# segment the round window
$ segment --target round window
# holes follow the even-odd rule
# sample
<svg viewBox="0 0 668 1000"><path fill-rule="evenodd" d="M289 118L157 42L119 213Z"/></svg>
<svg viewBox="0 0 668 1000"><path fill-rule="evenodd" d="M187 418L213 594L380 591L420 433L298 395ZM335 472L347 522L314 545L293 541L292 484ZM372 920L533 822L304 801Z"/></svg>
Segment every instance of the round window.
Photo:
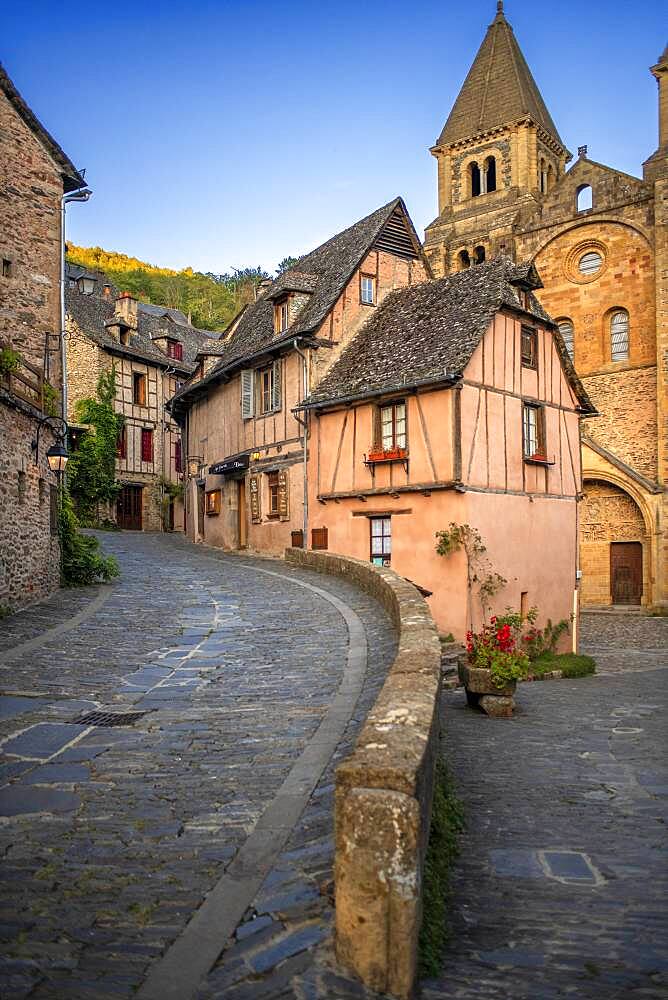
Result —
<svg viewBox="0 0 668 1000"><path fill-rule="evenodd" d="M591 275L596 273L601 269L603 261L602 257L597 251L591 251L584 254L580 259L578 263L578 269L581 274L586 275Z"/></svg>

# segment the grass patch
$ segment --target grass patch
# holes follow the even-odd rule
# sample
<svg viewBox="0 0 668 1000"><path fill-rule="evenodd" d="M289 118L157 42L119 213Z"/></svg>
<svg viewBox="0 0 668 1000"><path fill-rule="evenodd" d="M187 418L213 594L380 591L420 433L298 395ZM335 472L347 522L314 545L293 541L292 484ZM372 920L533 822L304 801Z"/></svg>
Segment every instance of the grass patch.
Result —
<svg viewBox="0 0 668 1000"><path fill-rule="evenodd" d="M451 865L458 852L458 835L464 826L462 806L457 798L452 777L439 755L436 765L434 796L432 811L430 835L426 854L423 887L423 912L418 951L419 974L421 978L432 977L440 974L448 933L446 918L449 898L449 877Z"/></svg>
<svg viewBox="0 0 668 1000"><path fill-rule="evenodd" d="M570 653L557 654L545 652L530 664L529 673L538 676L556 670L560 670L565 678L574 678L594 674L596 670L596 663L593 658L585 655Z"/></svg>

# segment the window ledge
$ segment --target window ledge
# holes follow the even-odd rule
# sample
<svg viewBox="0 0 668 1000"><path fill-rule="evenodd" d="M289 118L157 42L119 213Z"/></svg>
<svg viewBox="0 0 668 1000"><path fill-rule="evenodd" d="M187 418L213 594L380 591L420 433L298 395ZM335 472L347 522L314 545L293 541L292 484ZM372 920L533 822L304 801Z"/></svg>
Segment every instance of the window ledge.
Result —
<svg viewBox="0 0 668 1000"><path fill-rule="evenodd" d="M539 456L528 456L524 455L523 459L526 464L545 466L544 467L554 466L556 464L555 459L549 460L545 457Z"/></svg>

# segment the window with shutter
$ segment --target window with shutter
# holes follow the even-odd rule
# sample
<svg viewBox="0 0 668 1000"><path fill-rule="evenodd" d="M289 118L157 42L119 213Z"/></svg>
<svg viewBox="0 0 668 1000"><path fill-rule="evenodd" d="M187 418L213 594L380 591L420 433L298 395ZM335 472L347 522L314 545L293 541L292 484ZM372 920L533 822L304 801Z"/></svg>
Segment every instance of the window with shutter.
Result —
<svg viewBox="0 0 668 1000"><path fill-rule="evenodd" d="M278 472L267 473L268 487L268 496L269 500L268 507L268 517L277 517L279 513L279 476Z"/></svg>
<svg viewBox="0 0 668 1000"><path fill-rule="evenodd" d="M181 440L177 439L175 443L174 453L174 457L175 473L183 473L182 451L182 447Z"/></svg>
<svg viewBox="0 0 668 1000"><path fill-rule="evenodd" d="M142 428L141 433L141 456L143 462L152 463L153 461L153 430Z"/></svg>
<svg viewBox="0 0 668 1000"><path fill-rule="evenodd" d="M241 370L241 409L242 419L251 419L254 415L254 371L251 369Z"/></svg>
<svg viewBox="0 0 668 1000"><path fill-rule="evenodd" d="M142 373L135 372L133 375L133 402L137 405L146 406L146 376Z"/></svg>
<svg viewBox="0 0 668 1000"><path fill-rule="evenodd" d="M521 330L521 362L522 366L534 369L538 368L538 341L537 332L534 328L522 325Z"/></svg>
<svg viewBox="0 0 668 1000"><path fill-rule="evenodd" d="M273 364L272 369L271 401L273 410L276 411L281 409L282 402L281 397L281 364L280 360L276 360Z"/></svg>

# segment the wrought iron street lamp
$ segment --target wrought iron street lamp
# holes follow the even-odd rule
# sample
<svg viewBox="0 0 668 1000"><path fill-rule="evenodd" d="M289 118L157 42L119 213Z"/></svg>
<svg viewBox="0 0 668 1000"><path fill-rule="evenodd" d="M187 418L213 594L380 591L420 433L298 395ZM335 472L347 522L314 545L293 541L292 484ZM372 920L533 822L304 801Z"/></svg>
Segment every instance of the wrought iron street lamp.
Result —
<svg viewBox="0 0 668 1000"><path fill-rule="evenodd" d="M32 449L35 454L34 463L39 466L39 446L41 430L47 424L56 437L55 443L49 447L46 453L47 461L51 470L55 472L60 476L64 473L69 457L66 445L68 426L66 421L59 417L45 416L39 422L35 439L32 443Z"/></svg>

